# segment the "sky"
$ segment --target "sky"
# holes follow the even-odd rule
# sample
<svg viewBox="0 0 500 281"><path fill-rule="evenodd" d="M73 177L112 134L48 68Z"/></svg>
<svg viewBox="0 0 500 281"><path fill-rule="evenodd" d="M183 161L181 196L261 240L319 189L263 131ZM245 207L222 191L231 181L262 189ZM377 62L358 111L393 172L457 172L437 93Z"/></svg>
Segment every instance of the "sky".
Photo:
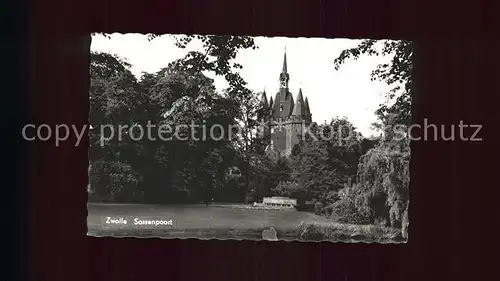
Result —
<svg viewBox="0 0 500 281"><path fill-rule="evenodd" d="M370 80L370 74L379 64L388 63L392 57L372 57L364 56L356 60L349 60L336 71L333 62L344 49L355 47L362 40L311 38L262 37L255 37L256 50L241 50L235 60L244 67L239 72L248 84L248 88L257 92L266 91L268 98L275 95L279 88L279 75L282 69L283 57L286 47L288 72L290 76L289 89L295 99L301 87L304 97L308 97L313 121L320 123L328 122L335 117L346 117L357 129L363 136L368 137L375 134L370 125L377 120L374 111L385 101L384 94L391 88L383 82ZM174 45L175 40L172 35L163 35L149 42L146 35L138 34L116 34L110 34L110 39L98 34L92 37L91 51L98 51L112 53L123 58L132 65L131 71L139 79L143 72L154 73L167 66L169 62L183 57L190 51L203 49L200 41L194 41L185 49L180 49ZM216 88L220 91L227 87L227 83L223 77L217 77L213 74L207 74L214 79Z"/></svg>

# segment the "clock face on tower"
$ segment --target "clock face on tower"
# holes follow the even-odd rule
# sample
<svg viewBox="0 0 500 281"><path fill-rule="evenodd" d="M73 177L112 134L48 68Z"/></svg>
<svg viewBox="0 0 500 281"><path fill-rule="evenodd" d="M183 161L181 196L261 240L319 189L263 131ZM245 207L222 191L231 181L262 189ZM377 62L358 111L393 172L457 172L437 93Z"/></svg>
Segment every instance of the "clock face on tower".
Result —
<svg viewBox="0 0 500 281"><path fill-rule="evenodd" d="M281 79L281 86L282 88L286 88L287 86L287 82L284 78L282 81Z"/></svg>

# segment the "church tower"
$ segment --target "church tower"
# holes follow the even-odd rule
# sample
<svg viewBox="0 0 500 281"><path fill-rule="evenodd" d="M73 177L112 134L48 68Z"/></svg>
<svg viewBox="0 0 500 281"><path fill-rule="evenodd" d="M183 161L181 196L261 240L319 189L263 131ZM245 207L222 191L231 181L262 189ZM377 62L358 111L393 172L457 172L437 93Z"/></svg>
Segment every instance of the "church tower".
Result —
<svg viewBox="0 0 500 281"><path fill-rule="evenodd" d="M270 102L267 101L267 96L263 92L261 106L269 108L269 129L270 141L269 148L273 149L282 157L286 157L290 155L294 146L300 142L303 130L312 122L308 99L303 97L302 89L300 88L295 102L293 96L289 90L289 82L290 78L288 71L286 51L284 52L282 70L279 76L279 89L273 100L272 96Z"/></svg>

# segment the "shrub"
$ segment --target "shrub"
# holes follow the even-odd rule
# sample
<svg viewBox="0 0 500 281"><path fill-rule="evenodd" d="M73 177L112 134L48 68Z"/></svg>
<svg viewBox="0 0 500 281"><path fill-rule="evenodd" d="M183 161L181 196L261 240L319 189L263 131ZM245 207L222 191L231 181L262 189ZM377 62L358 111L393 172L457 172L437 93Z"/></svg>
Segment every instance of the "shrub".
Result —
<svg viewBox="0 0 500 281"><path fill-rule="evenodd" d="M334 206L333 204L330 204L326 206L324 210L326 216L330 217L332 214Z"/></svg>
<svg viewBox="0 0 500 281"><path fill-rule="evenodd" d="M300 237L302 240L313 241L320 241L325 239L325 237L324 233L320 227L318 227L314 224L305 223L301 223L298 227L300 231Z"/></svg>
<svg viewBox="0 0 500 281"><path fill-rule="evenodd" d="M353 201L346 198L347 199L340 200L333 204L332 209L332 214L331 216L334 221L341 223L357 224L362 225L374 223L370 213L356 208Z"/></svg>
<svg viewBox="0 0 500 281"><path fill-rule="evenodd" d="M320 202L316 202L314 205L314 212L317 214L323 214L324 212L324 204Z"/></svg>
<svg viewBox="0 0 500 281"><path fill-rule="evenodd" d="M339 200L340 199L338 191L331 191L326 195L325 200L327 202L333 203Z"/></svg>
<svg viewBox="0 0 500 281"><path fill-rule="evenodd" d="M314 212L315 210L315 202L307 201L302 204L299 203L296 207L296 208L298 211L309 212Z"/></svg>
<svg viewBox="0 0 500 281"><path fill-rule="evenodd" d="M409 224L408 213L408 206L407 206L403 214L402 225L402 237L406 239L408 238L408 228Z"/></svg>
<svg viewBox="0 0 500 281"><path fill-rule="evenodd" d="M374 225L381 226L389 226L387 219L380 217L375 217L374 220Z"/></svg>
<svg viewBox="0 0 500 281"><path fill-rule="evenodd" d="M372 225L359 225L335 223L326 224L314 223L301 223L298 227L298 231L300 234L300 239L308 241L336 241L340 240L345 241L362 241L385 242L397 242L402 241L401 234L398 230L391 228Z"/></svg>
<svg viewBox="0 0 500 281"><path fill-rule="evenodd" d="M93 163L90 170L90 192L89 200L93 201L132 202L142 195L142 191L138 189L139 175L128 165L122 162L114 161L100 160Z"/></svg>

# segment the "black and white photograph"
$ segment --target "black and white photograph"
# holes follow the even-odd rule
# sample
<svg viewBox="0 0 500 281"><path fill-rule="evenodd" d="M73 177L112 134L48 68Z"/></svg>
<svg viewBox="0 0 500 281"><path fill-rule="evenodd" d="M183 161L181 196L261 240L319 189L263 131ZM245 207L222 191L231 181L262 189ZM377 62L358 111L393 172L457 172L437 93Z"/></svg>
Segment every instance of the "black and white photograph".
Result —
<svg viewBox="0 0 500 281"><path fill-rule="evenodd" d="M90 47L89 132L88 235L99 237L178 238L321 242L407 243L409 220L410 152L412 117L412 42L403 40L301 38L216 35L194 35L94 33Z"/></svg>

